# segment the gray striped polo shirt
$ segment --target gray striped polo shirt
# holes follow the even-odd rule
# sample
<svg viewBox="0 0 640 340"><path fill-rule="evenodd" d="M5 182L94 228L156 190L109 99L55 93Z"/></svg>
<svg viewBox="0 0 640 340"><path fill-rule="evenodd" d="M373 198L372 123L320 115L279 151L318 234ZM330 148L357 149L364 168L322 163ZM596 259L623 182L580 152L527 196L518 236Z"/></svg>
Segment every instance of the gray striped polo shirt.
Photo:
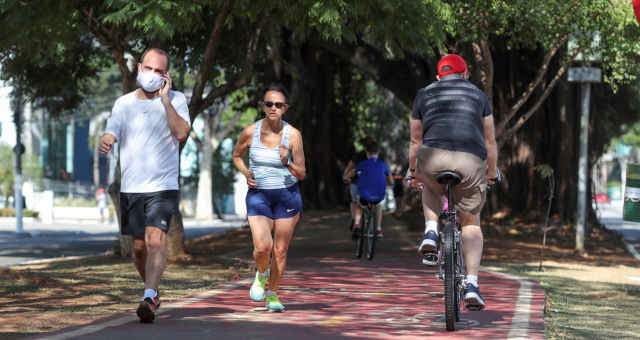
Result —
<svg viewBox="0 0 640 340"><path fill-rule="evenodd" d="M491 107L485 94L473 84L454 73L420 90L415 98L412 117L421 120L423 125L423 145L435 148L472 153L484 160L488 157L484 137L483 118L492 114Z"/></svg>

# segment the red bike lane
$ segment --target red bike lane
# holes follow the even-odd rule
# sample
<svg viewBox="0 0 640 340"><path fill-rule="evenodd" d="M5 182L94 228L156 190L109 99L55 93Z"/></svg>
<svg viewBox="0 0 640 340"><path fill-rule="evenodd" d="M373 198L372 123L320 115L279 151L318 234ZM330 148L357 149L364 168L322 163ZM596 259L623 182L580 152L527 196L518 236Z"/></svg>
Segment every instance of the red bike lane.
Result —
<svg viewBox="0 0 640 340"><path fill-rule="evenodd" d="M487 308L479 313L463 310L455 332L445 331L444 314L443 282L435 277L436 269L421 265L415 252L398 238L379 242L376 257L371 261L355 259L351 254L350 243L340 239L327 240L325 245L292 247L288 267L278 296L288 309L283 313L271 313L266 311L263 303L250 301L248 294L250 279L227 283L184 300L164 305L154 324L139 324L133 312L97 321L87 326L64 330L37 339L131 339L145 337L156 339L375 339L422 339L426 337L441 339L544 339L544 324L543 315L544 293L536 283L499 273L480 272L481 291L487 303Z"/></svg>

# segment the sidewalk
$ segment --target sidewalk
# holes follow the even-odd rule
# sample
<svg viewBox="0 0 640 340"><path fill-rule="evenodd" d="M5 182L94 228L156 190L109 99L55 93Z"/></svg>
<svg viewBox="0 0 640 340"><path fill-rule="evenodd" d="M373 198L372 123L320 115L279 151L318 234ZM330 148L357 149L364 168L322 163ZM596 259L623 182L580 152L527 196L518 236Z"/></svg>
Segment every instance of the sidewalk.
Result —
<svg viewBox="0 0 640 340"><path fill-rule="evenodd" d="M435 278L435 269L421 265L415 251L415 242L407 237L404 226L390 216L385 216L385 238L378 243L376 257L371 261L353 258L353 244L346 229L348 217L345 213L328 215L321 212L308 212L298 226L289 252L288 265L279 296L288 309L283 313L267 313L262 302L252 302L248 296L249 278L227 283L183 300L165 302L154 324L140 324L132 310L97 321L89 325L65 330L31 339L135 339L142 338L165 339L345 339L422 339L426 337L455 339L470 338L493 339L544 339L543 303L545 294L536 283L503 274L484 272L480 274L481 289L488 305L484 312L462 312L457 332L447 332L444 327L442 282ZM227 255L250 260L252 249L248 247Z"/></svg>
<svg viewBox="0 0 640 340"><path fill-rule="evenodd" d="M99 255L112 251L115 241L118 237L119 231L117 224L107 223L88 223L85 219L47 224L36 222L24 222L23 229L27 237L16 234L15 218L1 218L0 223L0 266L8 266L46 261L53 259ZM246 218L238 216L226 216L225 220L212 220L206 221L184 218L185 239L190 240L210 233L221 232L246 225Z"/></svg>

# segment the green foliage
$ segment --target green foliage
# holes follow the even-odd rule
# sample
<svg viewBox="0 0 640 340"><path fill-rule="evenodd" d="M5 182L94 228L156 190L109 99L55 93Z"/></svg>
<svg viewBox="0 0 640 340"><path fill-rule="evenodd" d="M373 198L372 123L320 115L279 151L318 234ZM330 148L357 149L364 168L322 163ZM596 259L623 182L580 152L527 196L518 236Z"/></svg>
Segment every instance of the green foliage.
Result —
<svg viewBox="0 0 640 340"><path fill-rule="evenodd" d="M492 37L499 39L509 50L516 49L535 50L539 48L549 50L563 37L570 33L593 32L600 32L600 45L598 51L592 48L591 36L587 34L576 34L576 46L584 49L583 54L588 55L600 54L602 59L600 66L604 69L604 80L615 89L621 84L626 84L633 80L640 71L640 42L637 38L640 34L640 27L635 20L632 7L628 2L605 0L548 0L544 1L510 0L474 0L456 2L453 6L455 28L447 32L451 35L450 44L466 51L471 49L463 48L465 44ZM572 54L566 54L565 59L571 58Z"/></svg>
<svg viewBox="0 0 640 340"><path fill-rule="evenodd" d="M541 177L544 179L547 179L553 176L554 171L552 167L550 165L546 164L541 164L534 167L534 171Z"/></svg>
<svg viewBox="0 0 640 340"><path fill-rule="evenodd" d="M54 206L67 207L96 207L98 204L95 198L85 198L77 197L73 198L67 197L65 198L58 198L54 200Z"/></svg>
<svg viewBox="0 0 640 340"><path fill-rule="evenodd" d="M610 152L614 152L619 142L620 143L631 146L634 150L638 150L640 147L640 122L636 122L630 125L623 125L622 127L623 135L613 138L608 145L608 149Z"/></svg>
<svg viewBox="0 0 640 340"><path fill-rule="evenodd" d="M15 155L11 147L5 144L0 143L0 194L5 197L5 205L8 204L8 198L14 196L15 170ZM23 156L23 161L22 165L23 169L23 182L29 180L39 184L42 178L42 171L37 157L33 155L25 153Z"/></svg>
<svg viewBox="0 0 640 340"><path fill-rule="evenodd" d="M409 133L409 110L398 101L391 92L379 86L375 82L365 80L358 71L353 71L351 82L348 86L349 92L337 101L337 105L347 107L352 118L350 125L356 146L360 151L364 148L359 142L366 136L372 137L380 144L381 155L389 165L393 163L404 164L408 162L404 155L408 149Z"/></svg>
<svg viewBox="0 0 640 340"><path fill-rule="evenodd" d="M15 209L13 208L0 208L0 217L14 217L16 216ZM23 216L26 217L30 217L37 218L40 214L36 211L27 209L23 209Z"/></svg>

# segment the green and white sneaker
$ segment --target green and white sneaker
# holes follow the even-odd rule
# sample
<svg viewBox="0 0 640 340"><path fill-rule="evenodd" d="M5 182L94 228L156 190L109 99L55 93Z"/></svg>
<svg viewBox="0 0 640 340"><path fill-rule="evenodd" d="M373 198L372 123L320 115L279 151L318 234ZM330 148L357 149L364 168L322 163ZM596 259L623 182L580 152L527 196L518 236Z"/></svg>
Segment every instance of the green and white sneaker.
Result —
<svg viewBox="0 0 640 340"><path fill-rule="evenodd" d="M252 300L258 302L264 300L265 296L265 287L267 280L269 276L269 271L265 272L264 278L257 270L256 275L253 283L250 289L250 296Z"/></svg>
<svg viewBox="0 0 640 340"><path fill-rule="evenodd" d="M276 293L275 292L271 292L267 295L266 300L266 308L271 312L283 312L285 309L284 305L280 302Z"/></svg>

